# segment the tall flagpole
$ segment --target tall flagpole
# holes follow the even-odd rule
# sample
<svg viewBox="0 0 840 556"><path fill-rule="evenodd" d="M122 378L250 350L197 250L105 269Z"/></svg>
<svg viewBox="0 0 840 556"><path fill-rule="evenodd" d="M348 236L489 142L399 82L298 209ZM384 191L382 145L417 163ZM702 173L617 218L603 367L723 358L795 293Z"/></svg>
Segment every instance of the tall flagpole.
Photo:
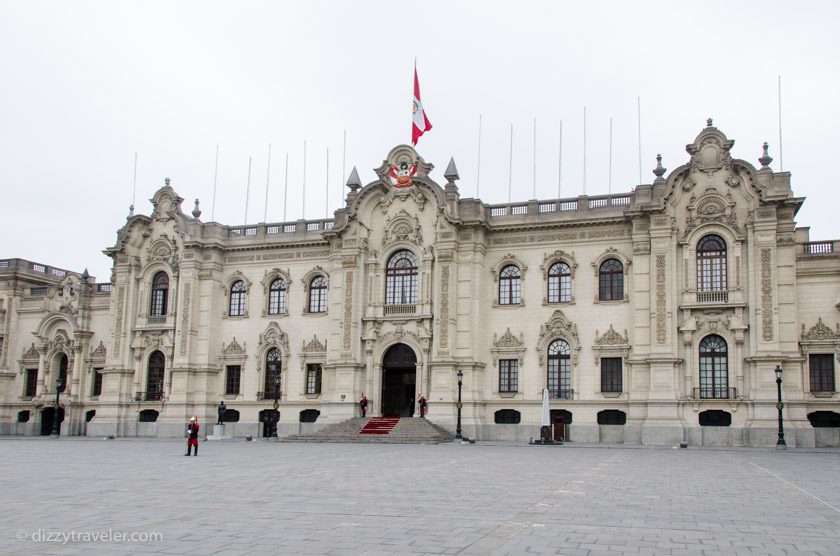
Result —
<svg viewBox="0 0 840 556"><path fill-rule="evenodd" d="M130 207L130 211L131 215L133 215L136 199L136 186L137 168L138 154L135 150L134 157L134 165L133 180L133 184L132 201Z"/></svg>
<svg viewBox="0 0 840 556"><path fill-rule="evenodd" d="M266 179L265 195L264 216L263 222L267 222L267 214L268 196L270 177L271 153L271 143L269 143L268 150L267 176Z"/></svg>
<svg viewBox="0 0 840 556"><path fill-rule="evenodd" d="M325 192L325 218L329 218L329 207L328 209L329 203L328 199L329 183L329 148L326 148L326 169Z"/></svg>
<svg viewBox="0 0 840 556"><path fill-rule="evenodd" d="M608 194L611 194L612 166L612 157L613 135L613 117L610 117L609 134L609 166L608 189Z"/></svg>
<svg viewBox="0 0 840 556"><path fill-rule="evenodd" d="M582 174L583 178L583 195L586 195L586 106L583 109L583 170Z"/></svg>
<svg viewBox="0 0 840 556"><path fill-rule="evenodd" d="M287 151L285 159L285 169L284 192L284 197L283 218L283 222L286 222L287 213L288 187L288 168L289 154Z"/></svg>
<svg viewBox="0 0 840 556"><path fill-rule="evenodd" d="M477 172L476 177L476 199L480 198L480 173L481 151L481 145L482 123L482 116L480 113L479 117L478 138Z"/></svg>
<svg viewBox="0 0 840 556"><path fill-rule="evenodd" d="M536 118L533 118L533 192L532 199L537 199L536 192Z"/></svg>
<svg viewBox="0 0 840 556"><path fill-rule="evenodd" d="M211 221L215 221L215 204L216 200L217 180L218 171L219 151L219 146L217 143L216 150L215 165L214 174L214 178L213 197L211 213Z"/></svg>
<svg viewBox="0 0 840 556"><path fill-rule="evenodd" d="M307 143L304 139L303 148L303 181L302 204L302 214L300 218L305 220L305 209L306 187L306 159Z"/></svg>
<svg viewBox="0 0 840 556"><path fill-rule="evenodd" d="M513 138L513 125L511 122L510 129L510 143L509 166L509 180L508 203L512 202L511 201L512 189L512 170Z"/></svg>
<svg viewBox="0 0 840 556"><path fill-rule="evenodd" d="M780 167L780 171L784 170L783 160L782 139L782 113L781 90L781 77L779 74L778 79L778 108L779 130L779 149Z"/></svg>
<svg viewBox="0 0 840 556"><path fill-rule="evenodd" d="M562 147L563 125L563 121L560 119L558 154L558 199L562 198Z"/></svg>
<svg viewBox="0 0 840 556"><path fill-rule="evenodd" d="M342 166L341 183L339 189L339 207L341 207L342 201L342 194L346 179L347 179L346 174L346 128L343 132L343 141L342 162Z"/></svg>
<svg viewBox="0 0 840 556"><path fill-rule="evenodd" d="M244 224L247 225L248 221L248 212L249 196L251 173L252 157L249 155L248 173L246 185L246 194L245 209Z"/></svg>
<svg viewBox="0 0 840 556"><path fill-rule="evenodd" d="M642 158L641 135L641 125L640 102L640 97L637 97L637 108L638 130L638 152L639 174L639 184L643 183L642 182Z"/></svg>

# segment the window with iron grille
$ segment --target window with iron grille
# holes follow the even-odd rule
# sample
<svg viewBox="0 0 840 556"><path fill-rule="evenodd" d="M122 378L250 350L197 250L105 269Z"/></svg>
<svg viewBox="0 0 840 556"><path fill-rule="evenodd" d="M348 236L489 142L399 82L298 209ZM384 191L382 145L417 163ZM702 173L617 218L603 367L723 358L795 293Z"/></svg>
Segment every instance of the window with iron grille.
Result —
<svg viewBox="0 0 840 556"><path fill-rule="evenodd" d="M502 409L494 412L494 422L497 424L519 424L521 421L521 415L518 411L511 409Z"/></svg>
<svg viewBox="0 0 840 556"><path fill-rule="evenodd" d="M571 390L571 379L570 346L566 341L559 339L554 341L549 345L548 352L547 387L552 398L565 398L569 397Z"/></svg>
<svg viewBox="0 0 840 556"><path fill-rule="evenodd" d="M229 316L244 316L246 309L247 290L243 280L238 280L231 285L230 295Z"/></svg>
<svg viewBox="0 0 840 556"><path fill-rule="evenodd" d="M31 368L26 370L26 378L25 389L24 396L32 397L36 395L38 372L38 368Z"/></svg>
<svg viewBox="0 0 840 556"><path fill-rule="evenodd" d="M809 361L810 383L811 392L835 392L834 354L809 354Z"/></svg>
<svg viewBox="0 0 840 556"><path fill-rule="evenodd" d="M327 308L327 282L326 278L322 276L317 276L310 282L309 301L309 313L317 313L326 312Z"/></svg>
<svg viewBox="0 0 840 556"><path fill-rule="evenodd" d="M518 391L518 359L501 359L499 362L499 391L503 393L514 393Z"/></svg>
<svg viewBox="0 0 840 556"><path fill-rule="evenodd" d="M166 272L161 271L155 274L152 283L152 288L150 312L150 316L162 316L166 315L167 309L168 292L169 284L169 278Z"/></svg>
<svg viewBox="0 0 840 556"><path fill-rule="evenodd" d="M286 313L286 287L285 282L281 277L272 281L269 288L269 295L268 314L274 315Z"/></svg>
<svg viewBox="0 0 840 556"><path fill-rule="evenodd" d="M161 400L163 395L163 390L165 366L165 355L160 351L154 351L149 358L145 399L148 401L154 401Z"/></svg>
<svg viewBox="0 0 840 556"><path fill-rule="evenodd" d="M726 341L722 337L715 335L709 335L702 339L699 346L700 388L700 397L706 399L728 399L729 395L728 380L728 349Z"/></svg>
<svg viewBox="0 0 840 556"><path fill-rule="evenodd" d="M622 358L618 357L601 358L601 392L622 392Z"/></svg>
<svg viewBox="0 0 840 556"><path fill-rule="evenodd" d="M264 399L271 399L275 397L275 388L277 391L276 393L279 398L280 392L281 377L282 369L282 359L280 350L276 348L271 348L266 355L266 368L264 380ZM275 381L275 376L277 380Z"/></svg>
<svg viewBox="0 0 840 556"><path fill-rule="evenodd" d="M417 304L417 278L418 274L417 257L411 250L400 250L389 259L386 271L386 305Z"/></svg>
<svg viewBox="0 0 840 556"><path fill-rule="evenodd" d="M568 264L561 262L556 262L550 267L548 275L548 303L568 302L571 301L571 270Z"/></svg>
<svg viewBox="0 0 840 556"><path fill-rule="evenodd" d="M615 259L609 259L600 264L599 275L599 301L623 300L623 292L623 266L621 262Z"/></svg>
<svg viewBox="0 0 840 556"><path fill-rule="evenodd" d="M722 291L727 289L726 270L726 243L719 235L706 235L697 243L697 286L699 291Z"/></svg>
<svg viewBox="0 0 840 556"><path fill-rule="evenodd" d="M321 364L307 364L306 389L306 394L321 394L321 379L322 371Z"/></svg>
<svg viewBox="0 0 840 556"><path fill-rule="evenodd" d="M241 365L228 365L226 368L225 393L227 395L239 395L240 391Z"/></svg>
<svg viewBox="0 0 840 556"><path fill-rule="evenodd" d="M102 377L103 377L101 368L93 368L93 381L91 395L95 397L100 396L102 391Z"/></svg>
<svg viewBox="0 0 840 556"><path fill-rule="evenodd" d="M519 304L521 300L521 276L520 269L514 265L510 265L503 268L500 273L499 280L499 305L510 305Z"/></svg>

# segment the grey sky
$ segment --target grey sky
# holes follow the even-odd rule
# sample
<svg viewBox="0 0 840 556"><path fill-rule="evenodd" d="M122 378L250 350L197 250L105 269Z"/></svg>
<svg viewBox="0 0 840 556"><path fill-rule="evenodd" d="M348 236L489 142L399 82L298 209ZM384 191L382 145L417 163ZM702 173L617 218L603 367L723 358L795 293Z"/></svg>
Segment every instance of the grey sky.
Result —
<svg viewBox="0 0 840 556"><path fill-rule="evenodd" d="M736 143L732 155L758 165L762 141L770 142L774 170L779 171L777 77L782 76L784 170L791 171L794 193L808 198L796 221L811 228L811 239L840 239L831 174L840 124L839 4L835 2L444 2L32 2L0 0L0 184L3 206L0 258L20 257L72 270L87 268L102 282L110 278L110 260L100 252L112 244L131 204L134 152L138 152L136 212L150 213L149 199L168 175L189 213L196 197L201 200L202 220L211 220L215 147L221 150L214 220L227 224L243 224L248 157L253 156L248 222L263 222L268 144L273 144L267 221L283 220L285 155L289 152L287 220L301 218L303 140L307 141L305 218L321 218L338 208L345 194L341 172L343 129L347 131L346 172L356 165L365 184L393 145L409 142L413 60L417 57L423 103L434 128L419 140L418 152L436 167L431 176L439 181L451 155L459 166L461 197L476 196L478 117L483 115L479 197L490 203L507 202L510 124L514 124L513 201L533 198L533 118L537 118L536 197L557 198L559 127L563 120L562 196L571 197L583 193L583 107L587 116L586 193L608 193L609 117L613 117L612 192L629 191L639 183L636 99L642 97L642 182L650 183L657 152L670 172L688 160L684 148L704 126L707 116ZM330 155L328 208L325 203L327 147Z"/></svg>

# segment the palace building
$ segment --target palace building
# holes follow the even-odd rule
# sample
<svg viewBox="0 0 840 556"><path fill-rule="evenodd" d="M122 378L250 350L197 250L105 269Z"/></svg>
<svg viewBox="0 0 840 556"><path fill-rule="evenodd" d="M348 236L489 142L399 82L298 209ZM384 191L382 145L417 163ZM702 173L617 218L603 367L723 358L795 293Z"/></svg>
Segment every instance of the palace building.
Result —
<svg viewBox="0 0 840 556"><path fill-rule="evenodd" d="M58 419L62 435L180 437L191 414L207 425L215 421L219 401L226 403L226 434L264 436L278 412L280 437L313 432L356 416L362 392L369 398L368 415L417 418L420 393L428 400L428 420L454 433L460 405L463 435L481 440L527 440L539 436L543 391L548 389L554 434L572 442L757 446L777 444L777 366L781 371L785 438L791 446L840 446L840 398L837 391L840 350L840 240L810 241L807 228L796 228L795 216L805 200L793 194L788 172L773 172L766 145L758 167L730 155L734 143L710 122L686 148L686 163L668 174L659 162L654 180L627 193L491 205L459 195L457 166L451 160L440 184L428 177L433 167L408 146L394 147L367 186L352 172L345 204L331 219L234 226L202 221L198 207L188 215L168 179L151 200L150 215L130 214L107 253L113 260L111 281L97 284L90 276L18 259L0 260L0 434L48 435Z"/></svg>

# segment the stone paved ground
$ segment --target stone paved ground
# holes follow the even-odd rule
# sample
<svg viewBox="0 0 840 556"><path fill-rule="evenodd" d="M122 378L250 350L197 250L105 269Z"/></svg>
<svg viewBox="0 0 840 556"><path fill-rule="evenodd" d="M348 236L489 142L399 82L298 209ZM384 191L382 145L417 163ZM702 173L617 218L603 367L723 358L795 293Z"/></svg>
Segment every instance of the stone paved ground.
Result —
<svg viewBox="0 0 840 556"><path fill-rule="evenodd" d="M297 444L235 441L202 443L199 457L183 458L183 443L169 440L26 439L0 438L0 554L529 554L840 554L840 451L735 449L731 450L577 446L533 447L522 445L387 445ZM118 542L117 536L133 534L138 542ZM105 541L95 541L93 534L108 533ZM162 534L163 540L148 540L147 534Z"/></svg>

